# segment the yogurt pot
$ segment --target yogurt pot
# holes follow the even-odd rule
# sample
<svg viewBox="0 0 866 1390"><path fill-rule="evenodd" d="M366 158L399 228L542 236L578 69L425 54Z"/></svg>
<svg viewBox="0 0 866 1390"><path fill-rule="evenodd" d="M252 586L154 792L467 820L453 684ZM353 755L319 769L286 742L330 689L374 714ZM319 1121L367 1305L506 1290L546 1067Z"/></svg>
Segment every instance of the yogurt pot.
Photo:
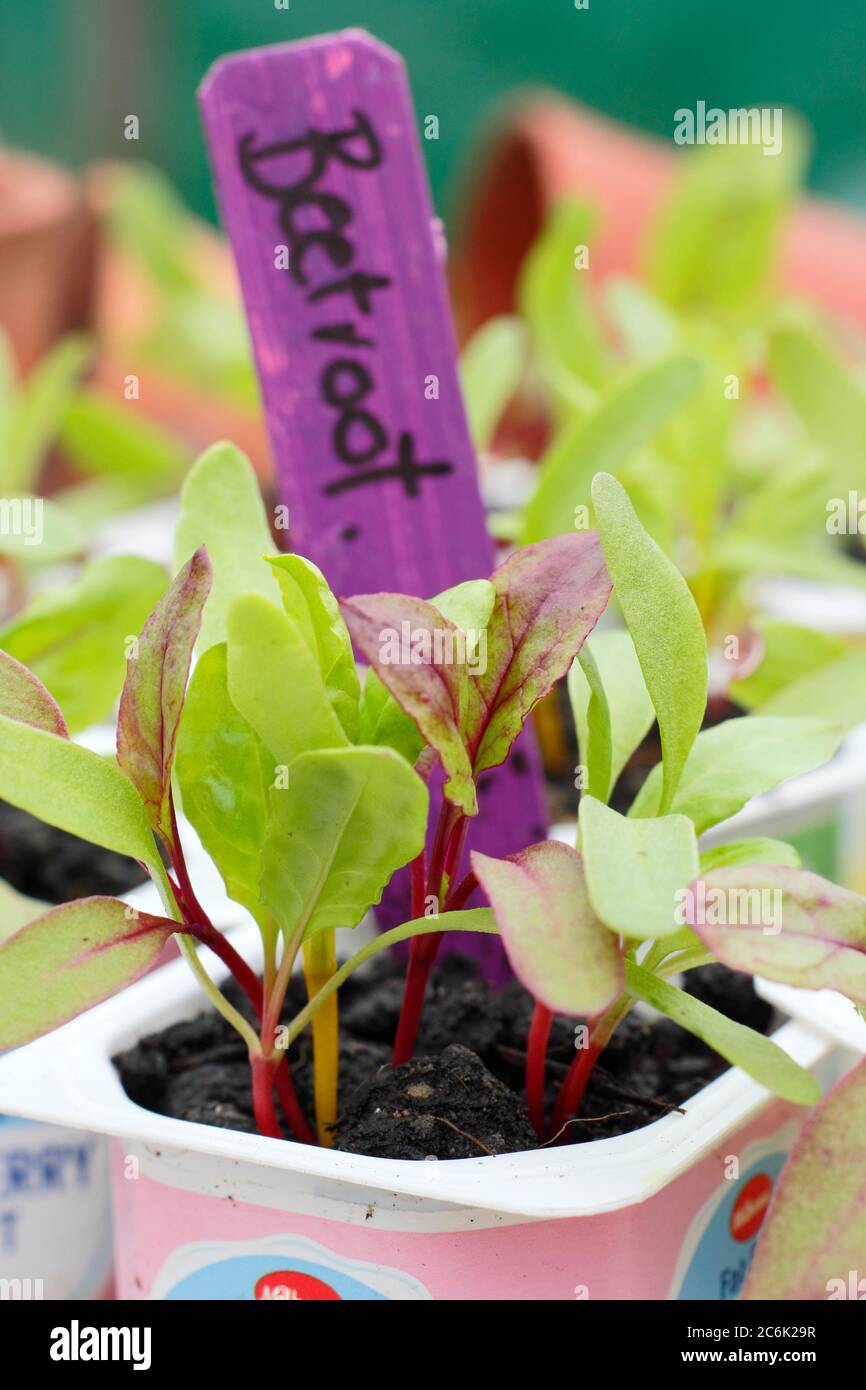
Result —
<svg viewBox="0 0 866 1390"><path fill-rule="evenodd" d="M99 1300L113 1297L113 1246L108 1146L102 1133L50 1123L45 1125L0 1112L0 1300ZM227 898L219 878L187 822L181 821L189 860L215 921L224 930L238 924L238 909ZM86 731L77 740L105 755L114 749L114 729L106 723ZM143 910L160 911L158 898L150 884L126 894L124 899ZM64 1084L68 1065L60 1045L59 1053Z"/></svg>
<svg viewBox="0 0 866 1390"><path fill-rule="evenodd" d="M107 1147L103 1136L78 1129L39 1124L5 1115L0 1116L0 1300L94 1300L111 1298L113 1260Z"/></svg>
<svg viewBox="0 0 866 1390"><path fill-rule="evenodd" d="M206 1007L184 961L166 966L60 1031L0 1059L0 1109L112 1136L112 1178L118 1297L124 1299L305 1300L374 1299L531 1300L733 1299L738 1295L775 1180L806 1111L779 1100L736 1069L729 1070L677 1111L632 1134L590 1143L505 1156L409 1162L363 1157L194 1124L145 1111L125 1095L110 1058L143 1036ZM799 1021L788 1021L775 1039L826 1087L855 1060L855 1049ZM235 941L253 959L252 932ZM206 966L219 979L219 963L206 952Z"/></svg>

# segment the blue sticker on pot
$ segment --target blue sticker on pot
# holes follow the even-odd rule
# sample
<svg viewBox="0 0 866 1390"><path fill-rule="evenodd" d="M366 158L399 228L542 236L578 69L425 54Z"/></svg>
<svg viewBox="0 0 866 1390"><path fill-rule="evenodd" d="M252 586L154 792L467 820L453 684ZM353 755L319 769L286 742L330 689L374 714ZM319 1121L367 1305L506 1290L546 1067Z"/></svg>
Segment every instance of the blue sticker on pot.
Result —
<svg viewBox="0 0 866 1390"><path fill-rule="evenodd" d="M414 1277L387 1266L347 1259L306 1238L283 1235L256 1241L228 1241L200 1242L176 1248L167 1259L153 1285L149 1298L162 1300L281 1301L403 1300L430 1299L429 1293Z"/></svg>
<svg viewBox="0 0 866 1390"><path fill-rule="evenodd" d="M787 1158L789 1143L796 1131L791 1128L771 1140L749 1146L739 1158L739 1177L723 1182L701 1209L689 1229L681 1250L669 1297L677 1300L726 1301L736 1299L741 1291L775 1184Z"/></svg>

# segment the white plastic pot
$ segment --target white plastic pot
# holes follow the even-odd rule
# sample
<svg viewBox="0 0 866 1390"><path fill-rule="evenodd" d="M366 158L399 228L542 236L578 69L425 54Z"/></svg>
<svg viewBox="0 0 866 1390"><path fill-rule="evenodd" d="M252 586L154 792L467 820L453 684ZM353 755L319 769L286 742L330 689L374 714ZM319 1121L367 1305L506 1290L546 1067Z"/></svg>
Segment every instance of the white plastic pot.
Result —
<svg viewBox="0 0 866 1390"><path fill-rule="evenodd" d="M509 1156L409 1163L357 1156L192 1124L147 1112L126 1097L110 1058L149 1033L206 1007L185 962L175 962L65 1028L0 1060L0 1109L114 1136L113 1182L118 1297L170 1299L392 1299L517 1300L734 1298L740 1287L772 1185L805 1112L777 1099L737 1070L728 1071L676 1112L628 1136ZM790 1021L775 1035L781 1046L828 1085L849 1065L852 1054L819 1032ZM207 967L219 978L220 964L207 955Z"/></svg>

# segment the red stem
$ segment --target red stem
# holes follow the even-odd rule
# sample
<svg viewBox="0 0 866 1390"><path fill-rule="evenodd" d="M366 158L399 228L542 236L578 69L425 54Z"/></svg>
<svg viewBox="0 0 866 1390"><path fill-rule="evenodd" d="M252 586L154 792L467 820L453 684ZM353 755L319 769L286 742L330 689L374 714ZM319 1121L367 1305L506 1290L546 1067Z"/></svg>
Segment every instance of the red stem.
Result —
<svg viewBox="0 0 866 1390"><path fill-rule="evenodd" d="M455 822L449 835L442 871L442 881L447 884L446 890L446 901L442 907L443 911L448 910L448 894L462 854L468 828L468 819L461 814Z"/></svg>
<svg viewBox="0 0 866 1390"><path fill-rule="evenodd" d="M409 1060L414 1050L429 976L438 952L442 933L431 933L411 941L399 1022L392 1055L392 1065L397 1066ZM441 910L450 910L450 903L439 903L443 881L450 880L459 861L469 821L446 802L442 802L431 857L427 895L436 897ZM419 882L416 859L412 866L413 918L423 915L423 896ZM416 910L419 901L422 905L421 911Z"/></svg>
<svg viewBox="0 0 866 1390"><path fill-rule="evenodd" d="M193 889L186 864L177 823L173 797L170 792L170 808L172 839L172 863L177 875L179 889L177 895L182 917L196 939L211 949L225 964L250 1001L260 1024L264 1011L264 991L261 981L225 937L213 925L199 903ZM284 1116L299 1142L315 1144L315 1139L301 1109L293 1083L287 1055L283 1055L275 1064L265 1059L252 1061L254 1110L259 1131L282 1139L273 1103L273 1088L275 1084ZM270 1081L265 1080L265 1067L270 1068Z"/></svg>
<svg viewBox="0 0 866 1390"><path fill-rule="evenodd" d="M450 803L443 801L439 814L435 836L431 852L430 867L428 879L428 893L438 895L443 871L443 864L454 813Z"/></svg>
<svg viewBox="0 0 866 1390"><path fill-rule="evenodd" d="M562 1132L567 1120L577 1115L586 1085L602 1048L590 1041L589 1047L581 1050L573 1060L560 1089L554 1108L552 1120L552 1132L559 1143L567 1138L567 1132Z"/></svg>
<svg viewBox="0 0 866 1390"><path fill-rule="evenodd" d="M277 1061L274 1074L274 1080L281 1108L295 1137L299 1142L315 1145L316 1140L305 1118L297 1097L292 1079L287 1055L283 1053L282 1057Z"/></svg>
<svg viewBox="0 0 866 1390"><path fill-rule="evenodd" d="M248 997L260 1022L263 1013L264 999L262 984L252 970L227 940L213 925L196 898L188 872L178 829L172 793L169 800L172 835L172 864L177 875L178 887L176 894L183 918L191 933L198 941L207 946L222 960Z"/></svg>
<svg viewBox="0 0 866 1390"><path fill-rule="evenodd" d="M544 1095L546 1052L554 1013L541 1003L536 1002L528 1038L526 1064L526 1096L530 1117L540 1142L545 1141L545 1118Z"/></svg>
<svg viewBox="0 0 866 1390"><path fill-rule="evenodd" d="M456 911L462 909L464 904L479 885L473 872L468 872L449 896L446 906L447 911Z"/></svg>
<svg viewBox="0 0 866 1390"><path fill-rule="evenodd" d="M253 1091L253 1102L256 1125L261 1135L279 1139L283 1138L273 1101L274 1065L271 1059L257 1056L250 1058L252 1071Z"/></svg>
<svg viewBox="0 0 866 1390"><path fill-rule="evenodd" d="M442 933L432 933L421 937L416 937L412 941L406 975L400 1017L392 1057L392 1065L397 1066L411 1059L414 1049L427 985Z"/></svg>
<svg viewBox="0 0 866 1390"><path fill-rule="evenodd" d="M411 917L414 921L424 916L426 885L426 863L424 849L411 863Z"/></svg>

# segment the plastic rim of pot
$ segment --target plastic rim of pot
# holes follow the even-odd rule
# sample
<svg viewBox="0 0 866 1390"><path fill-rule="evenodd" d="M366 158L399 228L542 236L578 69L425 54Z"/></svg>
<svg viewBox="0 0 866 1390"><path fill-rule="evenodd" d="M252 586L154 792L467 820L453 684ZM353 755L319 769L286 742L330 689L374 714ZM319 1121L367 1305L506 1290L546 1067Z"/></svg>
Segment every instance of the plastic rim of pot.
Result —
<svg viewBox="0 0 866 1390"><path fill-rule="evenodd" d="M0 1060L0 1110L115 1136L113 1183L118 1297L124 1298L245 1300L266 1299L450 1299L454 1300L725 1299L737 1296L776 1177L805 1111L779 1099L733 1068L673 1113L632 1134L585 1144L496 1157L412 1162L377 1159L189 1123L146 1111L127 1098L110 1058L142 1036L207 1007L184 962L176 962L47 1037ZM853 1054L818 1031L792 1020L775 1037L797 1061L829 1085L849 1066ZM255 932L247 929L237 942L252 958ZM220 964L206 954L206 966L219 979Z"/></svg>

